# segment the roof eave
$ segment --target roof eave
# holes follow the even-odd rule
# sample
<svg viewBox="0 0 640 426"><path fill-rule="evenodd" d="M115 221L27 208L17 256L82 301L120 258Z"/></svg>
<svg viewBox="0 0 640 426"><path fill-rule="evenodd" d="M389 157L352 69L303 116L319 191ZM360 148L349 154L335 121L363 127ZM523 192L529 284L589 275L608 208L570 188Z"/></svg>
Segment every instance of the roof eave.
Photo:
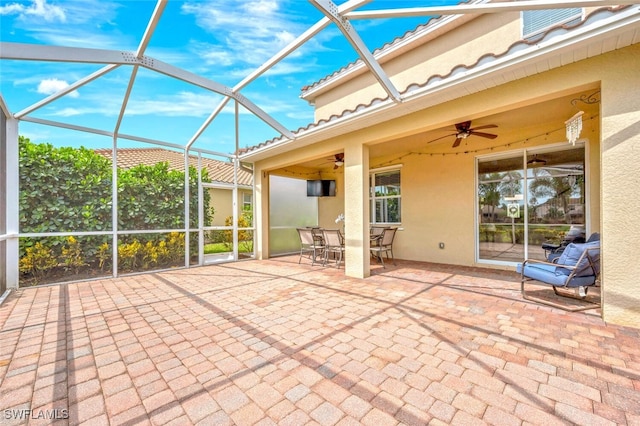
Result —
<svg viewBox="0 0 640 426"><path fill-rule="evenodd" d="M443 16L423 30L414 32L414 33L374 53L374 57L381 65L397 56L407 49L412 49L433 39L445 32L450 31L467 22L477 17L477 15L464 14L462 15L453 15ZM342 69L312 85L307 89L301 92L300 98L311 103L318 96L368 71L366 65L360 60L346 66Z"/></svg>
<svg viewBox="0 0 640 426"><path fill-rule="evenodd" d="M539 72L530 72L538 62L551 62L554 57L559 58L567 52L580 47L584 48L591 45L606 46L602 53L640 42L640 6L636 5L616 15L573 30L529 46L524 49L518 49L500 58L458 73L454 73L445 79L411 90L411 85L403 94L403 101L398 105L388 98L316 126L311 126L298 132L294 140L281 139L240 155L243 161L254 162L343 134L365 128L375 122L379 123L392 120L422 109L427 108L498 85L495 81L500 80L500 84L515 80L494 79L496 76L505 74L530 76ZM566 58L562 58L566 61L554 61L559 64L567 65ZM478 82L489 83L483 85Z"/></svg>

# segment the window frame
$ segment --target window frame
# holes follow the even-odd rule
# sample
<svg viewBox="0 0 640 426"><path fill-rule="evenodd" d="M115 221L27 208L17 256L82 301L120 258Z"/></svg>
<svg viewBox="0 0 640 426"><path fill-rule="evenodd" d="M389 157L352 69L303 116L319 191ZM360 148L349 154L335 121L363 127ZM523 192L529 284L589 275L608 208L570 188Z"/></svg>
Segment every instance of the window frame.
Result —
<svg viewBox="0 0 640 426"><path fill-rule="evenodd" d="M388 225L399 226L402 222L402 172L401 174L402 165L395 165L387 167L370 169L369 174L369 187L370 209L370 217L369 219L370 225ZM375 180L377 175L384 174L388 174L391 172L397 172L399 177L399 193L393 195L377 196L375 192ZM398 216L399 220L396 222L382 221L378 222L376 215L376 203L380 200L388 200L391 199L398 199ZM388 213L383 215L388 218Z"/></svg>
<svg viewBox="0 0 640 426"><path fill-rule="evenodd" d="M253 212L253 193L243 191L242 194L242 212ZM249 199L249 201L247 201L247 200L247 195ZM249 206L248 210L247 206Z"/></svg>

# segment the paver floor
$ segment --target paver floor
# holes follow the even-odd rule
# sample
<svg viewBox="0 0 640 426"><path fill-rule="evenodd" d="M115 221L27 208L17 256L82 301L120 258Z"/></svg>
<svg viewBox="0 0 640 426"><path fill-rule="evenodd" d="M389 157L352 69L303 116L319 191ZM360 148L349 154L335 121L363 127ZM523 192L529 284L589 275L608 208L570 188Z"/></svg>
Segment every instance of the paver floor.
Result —
<svg viewBox="0 0 640 426"><path fill-rule="evenodd" d="M253 261L14 291L0 307L0 424L175 425L269 425L301 425L492 424L496 425L553 424L640 424L640 330L604 324L597 312L569 313L521 300L516 274L400 261L364 280L346 278L343 270L297 263L297 256L263 261Z"/></svg>

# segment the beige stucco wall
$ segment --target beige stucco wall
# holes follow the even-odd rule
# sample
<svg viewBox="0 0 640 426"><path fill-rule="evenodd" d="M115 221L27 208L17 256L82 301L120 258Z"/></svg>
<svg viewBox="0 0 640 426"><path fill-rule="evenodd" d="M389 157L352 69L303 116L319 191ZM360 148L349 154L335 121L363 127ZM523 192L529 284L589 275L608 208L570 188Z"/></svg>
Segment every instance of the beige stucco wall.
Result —
<svg viewBox="0 0 640 426"><path fill-rule="evenodd" d="M511 44L520 39L521 31L519 12L483 15L463 25L464 30L448 32L437 38L416 48L408 53L383 63L383 68L395 86L402 93L409 85L417 83L422 84L431 76L449 74L453 68L459 65L471 65L470 61L477 58L479 52L503 53ZM375 97L385 98L388 96L369 71L315 98L315 120L327 118L346 109L353 109L359 104L367 104Z"/></svg>
<svg viewBox="0 0 640 426"><path fill-rule="evenodd" d="M601 152L602 170L602 205L603 259L602 265L603 281L603 316L606 321L640 327L640 261L638 257L638 243L640 236L640 62L640 45L610 54L606 63L602 61L602 148Z"/></svg>
<svg viewBox="0 0 640 426"><path fill-rule="evenodd" d="M377 143L398 143L396 134L408 134L459 116L480 117L511 110L591 88L602 89L601 117L585 122L582 135L588 140L589 205L590 213L589 232L600 231L602 235L604 318L609 321L639 326L640 322L640 263L636 258L636 247L640 232L640 222L636 220L640 206L638 194L640 170L639 150L640 144L640 83L640 46L636 45L526 78L412 114L396 120L337 137L287 154L287 162L332 150L350 149L355 144L368 143L373 152ZM475 262L475 157L480 154L466 154L455 156L403 155L399 152L385 157L370 157L370 166L402 164L402 230L398 233L394 251L399 258L468 265ZM528 148L565 141L561 132L525 142ZM506 136L514 141L513 146L498 148L492 152L523 150L522 135L512 134ZM351 241L353 247L347 247L347 259L360 259L364 242ZM280 160L273 158L256 163L257 170L277 168ZM535 117L531 117L531 127L526 132L537 134ZM356 200L364 206L369 200L356 194ZM445 250L438 249L438 242L445 242ZM345 155L345 167L349 167L351 159ZM335 210L323 221L329 221ZM425 155L432 148L426 146Z"/></svg>
<svg viewBox="0 0 640 426"><path fill-rule="evenodd" d="M211 226L225 226L225 219L233 214L233 204L232 189L210 188L209 189L211 196L210 205L214 210L213 220ZM239 189L238 192L238 213L242 214L243 195L245 192L250 193L252 192Z"/></svg>

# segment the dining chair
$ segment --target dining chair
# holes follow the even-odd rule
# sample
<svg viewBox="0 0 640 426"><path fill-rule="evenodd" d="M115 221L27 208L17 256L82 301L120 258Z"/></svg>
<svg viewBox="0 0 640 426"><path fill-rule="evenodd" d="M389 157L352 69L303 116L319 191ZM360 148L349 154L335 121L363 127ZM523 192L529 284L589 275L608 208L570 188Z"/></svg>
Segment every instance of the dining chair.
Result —
<svg viewBox="0 0 640 426"><path fill-rule="evenodd" d="M336 229L332 230L325 229L323 230L324 248L324 265L326 265L328 261L330 253L337 257L336 262L336 267L339 268L343 255L345 249L343 239L340 231Z"/></svg>
<svg viewBox="0 0 640 426"><path fill-rule="evenodd" d="M370 248L372 255L378 259L381 263L384 269L386 267L383 258L383 252L386 256L389 260L389 253L391 254L391 258L394 265L395 265L395 260L393 254L393 243L397 228L385 228L382 232L382 236L378 240L377 245L372 245Z"/></svg>
<svg viewBox="0 0 640 426"><path fill-rule="evenodd" d="M310 228L297 228L300 240L300 252L299 265L301 262L302 258L305 253L308 253L312 261L312 267L315 263L317 257L324 254L325 246L322 240L318 240L314 234L313 230Z"/></svg>

